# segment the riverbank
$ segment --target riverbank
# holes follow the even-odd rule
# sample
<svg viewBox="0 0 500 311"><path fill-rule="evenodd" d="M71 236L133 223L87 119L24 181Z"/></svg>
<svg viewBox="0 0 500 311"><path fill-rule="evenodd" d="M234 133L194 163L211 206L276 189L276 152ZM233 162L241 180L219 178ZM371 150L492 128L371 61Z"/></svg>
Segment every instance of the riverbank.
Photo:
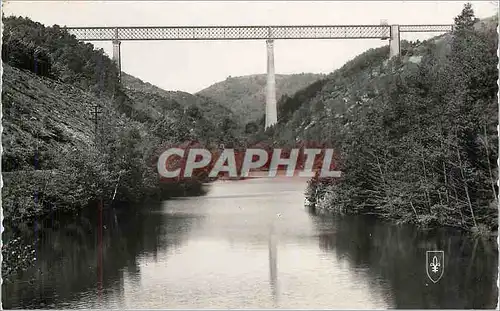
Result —
<svg viewBox="0 0 500 311"><path fill-rule="evenodd" d="M498 227L479 223L475 226L470 226L465 222L457 222L452 219L447 218L435 208L429 211L429 214L424 214L418 215L415 208L409 205L409 211L405 211L401 212L401 204L394 203L393 207L383 206L377 207L366 210L363 209L363 202L360 202L361 207L357 206L349 205L350 201L344 202L338 202L340 194L336 194L335 191L342 191L338 184L332 183L332 180L324 181L314 178L309 180L306 192L305 204L308 209L314 213L330 215L369 215L394 224L410 224L415 225L421 229L427 230L441 228L452 228L464 231L473 236L494 239L498 238ZM498 201L492 201L489 206L493 215L498 207ZM436 212L436 215L431 214L430 212ZM495 224L495 218L491 220Z"/></svg>

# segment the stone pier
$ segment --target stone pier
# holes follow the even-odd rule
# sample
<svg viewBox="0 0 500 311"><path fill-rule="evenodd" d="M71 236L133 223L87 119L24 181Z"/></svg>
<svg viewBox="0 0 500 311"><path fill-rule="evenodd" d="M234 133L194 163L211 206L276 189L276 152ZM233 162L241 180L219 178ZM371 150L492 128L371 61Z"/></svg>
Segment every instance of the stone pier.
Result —
<svg viewBox="0 0 500 311"><path fill-rule="evenodd" d="M401 55L400 54L400 34L399 25L391 25L390 28L390 36L389 40L390 54L390 58Z"/></svg>

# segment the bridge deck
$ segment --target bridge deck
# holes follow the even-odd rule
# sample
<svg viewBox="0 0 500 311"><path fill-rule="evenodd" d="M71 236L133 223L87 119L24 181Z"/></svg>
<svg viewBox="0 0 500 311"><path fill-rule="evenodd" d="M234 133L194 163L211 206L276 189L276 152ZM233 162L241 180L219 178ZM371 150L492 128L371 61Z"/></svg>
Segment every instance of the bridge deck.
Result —
<svg viewBox="0 0 500 311"><path fill-rule="evenodd" d="M245 40L268 39L389 39L391 30L389 25L322 25L318 26L182 26L160 27L66 27L66 29L78 39L85 41L103 41L118 40L122 41L139 40ZM447 32L452 30L452 25L399 25L400 32Z"/></svg>

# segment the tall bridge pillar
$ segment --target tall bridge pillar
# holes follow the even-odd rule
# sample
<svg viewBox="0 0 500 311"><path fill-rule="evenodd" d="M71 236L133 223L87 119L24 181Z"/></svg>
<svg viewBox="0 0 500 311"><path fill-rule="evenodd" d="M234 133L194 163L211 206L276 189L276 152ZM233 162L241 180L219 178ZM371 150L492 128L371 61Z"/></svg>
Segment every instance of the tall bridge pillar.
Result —
<svg viewBox="0 0 500 311"><path fill-rule="evenodd" d="M390 54L390 58L401 55L400 54L400 36L399 25L391 25L390 28L390 36L389 40Z"/></svg>
<svg viewBox="0 0 500 311"><path fill-rule="evenodd" d="M116 66L118 71L118 78L121 79L121 51L120 49L121 41L118 40L118 30L119 29L115 28L115 38L112 42L113 46L113 52L112 59Z"/></svg>
<svg viewBox="0 0 500 311"><path fill-rule="evenodd" d="M274 64L274 40L270 39L266 40L267 48L267 77L266 100L266 106L265 125L265 129L277 123L277 116L276 93L275 71Z"/></svg>
<svg viewBox="0 0 500 311"><path fill-rule="evenodd" d="M117 66L118 72L119 77L121 77L121 68L120 49L121 41L117 40L113 40L113 54L112 59L116 66Z"/></svg>

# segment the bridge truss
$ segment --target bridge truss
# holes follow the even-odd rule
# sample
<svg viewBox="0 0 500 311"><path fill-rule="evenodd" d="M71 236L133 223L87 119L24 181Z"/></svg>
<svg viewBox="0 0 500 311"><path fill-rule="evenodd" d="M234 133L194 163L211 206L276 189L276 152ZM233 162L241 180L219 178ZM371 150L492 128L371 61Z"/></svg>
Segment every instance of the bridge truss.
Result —
<svg viewBox="0 0 500 311"><path fill-rule="evenodd" d="M184 26L162 27L66 27L67 31L78 39L84 41L108 41L117 40L121 41L144 40L242 40L283 39L390 39L392 28L388 25L338 25L328 26L322 25L320 26ZM452 30L453 25L397 25L400 32L448 32Z"/></svg>

